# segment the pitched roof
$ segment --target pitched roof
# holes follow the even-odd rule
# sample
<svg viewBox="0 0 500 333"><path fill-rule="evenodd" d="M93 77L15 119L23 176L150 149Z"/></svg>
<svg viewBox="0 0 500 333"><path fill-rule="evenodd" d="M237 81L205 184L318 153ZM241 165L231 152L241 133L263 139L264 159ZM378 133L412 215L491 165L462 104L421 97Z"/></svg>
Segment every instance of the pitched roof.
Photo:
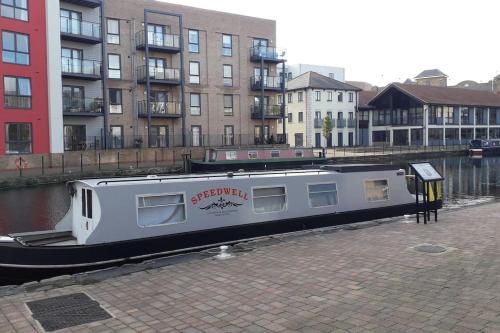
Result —
<svg viewBox="0 0 500 333"><path fill-rule="evenodd" d="M359 109L370 109L374 108L373 106L369 105L369 102L379 93L376 91L360 91L359 94L359 100L358 105Z"/></svg>
<svg viewBox="0 0 500 333"><path fill-rule="evenodd" d="M425 70L423 71L415 77L415 79L422 78L439 77L443 76L447 77L448 76L441 71L442 70L436 69L428 69L430 70Z"/></svg>
<svg viewBox="0 0 500 333"><path fill-rule="evenodd" d="M409 84L393 83L388 86L376 96L370 100L369 104L370 104L387 91L392 88L396 89L418 100L424 104L473 106L490 107L500 107L500 95L492 92L452 87L442 87Z"/></svg>
<svg viewBox="0 0 500 333"><path fill-rule="evenodd" d="M343 82L328 77L312 71L308 71L287 82L287 90L295 90L307 88L320 89L343 90L360 91L361 89Z"/></svg>

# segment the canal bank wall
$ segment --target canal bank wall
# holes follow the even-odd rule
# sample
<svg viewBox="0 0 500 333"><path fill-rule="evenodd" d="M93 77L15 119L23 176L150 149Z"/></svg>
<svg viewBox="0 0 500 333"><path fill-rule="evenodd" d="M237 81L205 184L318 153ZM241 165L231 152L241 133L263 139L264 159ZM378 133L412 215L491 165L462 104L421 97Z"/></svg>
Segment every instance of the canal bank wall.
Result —
<svg viewBox="0 0 500 333"><path fill-rule="evenodd" d="M184 163L187 157L194 159L203 159L204 148L196 148L135 149L110 150L104 151L68 152L64 154L5 156L0 156L0 190L64 183L68 181L85 178L136 176L152 174L160 174L179 173L184 171ZM346 148L327 149L327 158L330 163L389 163L393 161L410 160L421 160L446 156L462 156L468 154L464 148L455 146L456 147L441 147L417 149L404 149L396 147L396 149ZM314 152L319 156L320 150Z"/></svg>

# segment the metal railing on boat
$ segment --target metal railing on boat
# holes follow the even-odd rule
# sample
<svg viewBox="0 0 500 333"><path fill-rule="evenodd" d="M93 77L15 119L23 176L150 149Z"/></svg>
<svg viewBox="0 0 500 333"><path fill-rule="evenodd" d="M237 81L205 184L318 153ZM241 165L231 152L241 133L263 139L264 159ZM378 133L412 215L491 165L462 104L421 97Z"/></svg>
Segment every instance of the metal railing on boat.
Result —
<svg viewBox="0 0 500 333"><path fill-rule="evenodd" d="M251 176L270 175L282 175L286 176L290 174L295 174L312 173L321 174L331 172L328 170L310 170L289 170L283 171L275 170L266 172L250 173L233 173L229 172L224 174L217 174L211 175L205 174L185 176L173 177L165 177L161 178L157 177L152 177L146 178L119 180L117 179L105 180L97 182L96 186L102 185L102 184L106 185L110 183L117 183L138 182L157 181L159 182L171 180L196 179L205 178L208 180L214 178L220 178L227 177L231 178L236 177L246 177L251 178Z"/></svg>

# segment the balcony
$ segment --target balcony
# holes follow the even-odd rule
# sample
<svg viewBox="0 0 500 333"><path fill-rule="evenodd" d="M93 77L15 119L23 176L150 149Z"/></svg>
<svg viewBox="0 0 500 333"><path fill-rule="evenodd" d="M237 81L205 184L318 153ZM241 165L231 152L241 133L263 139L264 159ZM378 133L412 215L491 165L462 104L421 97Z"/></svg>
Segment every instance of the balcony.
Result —
<svg viewBox="0 0 500 333"><path fill-rule="evenodd" d="M86 60L70 58L62 57L61 61L62 75L63 78L69 78L87 80L95 81L101 79L101 62L92 60Z"/></svg>
<svg viewBox="0 0 500 333"><path fill-rule="evenodd" d="M429 120L429 125L443 125L444 123L444 118L442 117L438 117L432 118L434 117L429 117L428 122Z"/></svg>
<svg viewBox="0 0 500 333"><path fill-rule="evenodd" d="M284 50L277 49L277 48L262 46L254 46L250 48L250 60L253 62L261 62L262 59L266 63L280 63L285 61L285 54Z"/></svg>
<svg viewBox="0 0 500 333"><path fill-rule="evenodd" d="M100 6L101 6L102 2L101 0L62 0L63 2L77 5L90 8L96 8Z"/></svg>
<svg viewBox="0 0 500 333"><path fill-rule="evenodd" d="M347 122L345 118L338 118L337 121L337 126L335 127L340 128L345 128Z"/></svg>
<svg viewBox="0 0 500 333"><path fill-rule="evenodd" d="M357 119L353 118L347 120L347 127L350 128L356 128L357 123Z"/></svg>
<svg viewBox="0 0 500 333"><path fill-rule="evenodd" d="M180 71L179 69L173 68L153 67L141 66L137 68L137 80L139 84L146 84L148 75L149 73L149 79L151 84L166 85L181 85Z"/></svg>
<svg viewBox="0 0 500 333"><path fill-rule="evenodd" d="M4 107L7 109L31 109L32 107L32 100L31 96L11 95L4 95Z"/></svg>
<svg viewBox="0 0 500 333"><path fill-rule="evenodd" d="M321 118L315 118L314 121L314 128L318 129L322 128L323 123L323 119Z"/></svg>
<svg viewBox="0 0 500 333"><path fill-rule="evenodd" d="M251 78L251 90L257 91L261 91L263 85L264 90L267 91L274 91L278 92L282 91L284 87L282 78L281 77L269 76L264 76L264 78L262 81L260 76L254 76L252 77Z"/></svg>
<svg viewBox="0 0 500 333"><path fill-rule="evenodd" d="M151 112L151 118L177 118L181 117L181 115L179 103L175 102L164 102L154 101L150 102ZM148 118L148 113L146 101L138 101L138 113L139 117L144 118Z"/></svg>
<svg viewBox="0 0 500 333"><path fill-rule="evenodd" d="M100 98L83 98L67 97L63 96L63 116L77 116L94 117L103 116L103 100Z"/></svg>
<svg viewBox="0 0 500 333"><path fill-rule="evenodd" d="M97 44L102 42L101 27L100 23L95 23L73 19L65 17L60 17L61 33L61 39L65 40L78 42L90 44Z"/></svg>
<svg viewBox="0 0 500 333"><path fill-rule="evenodd" d="M282 118L281 106L279 105L265 105L264 108L264 119L277 119ZM251 118L254 119L262 119L262 114L261 109L259 105L252 105L251 108Z"/></svg>
<svg viewBox="0 0 500 333"><path fill-rule="evenodd" d="M153 51L173 54L181 52L180 46L180 42L179 35L167 34L148 32L148 38L147 45L149 50ZM145 35L144 30L136 33L136 49L140 50L144 50L146 48Z"/></svg>

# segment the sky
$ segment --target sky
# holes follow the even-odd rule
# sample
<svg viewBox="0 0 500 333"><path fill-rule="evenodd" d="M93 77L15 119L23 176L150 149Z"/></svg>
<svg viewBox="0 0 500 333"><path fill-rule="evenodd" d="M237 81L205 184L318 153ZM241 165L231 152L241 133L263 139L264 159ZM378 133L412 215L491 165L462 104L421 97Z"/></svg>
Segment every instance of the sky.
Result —
<svg viewBox="0 0 500 333"><path fill-rule="evenodd" d="M168 2L270 19L277 21L277 47L286 49L288 64L301 63L345 67L347 80L365 81L380 86L393 82L415 77L423 70L437 68L449 76L449 85L468 79L484 83L500 73L500 0L358 0L310 0L306 1L262 0L164 0Z"/></svg>

